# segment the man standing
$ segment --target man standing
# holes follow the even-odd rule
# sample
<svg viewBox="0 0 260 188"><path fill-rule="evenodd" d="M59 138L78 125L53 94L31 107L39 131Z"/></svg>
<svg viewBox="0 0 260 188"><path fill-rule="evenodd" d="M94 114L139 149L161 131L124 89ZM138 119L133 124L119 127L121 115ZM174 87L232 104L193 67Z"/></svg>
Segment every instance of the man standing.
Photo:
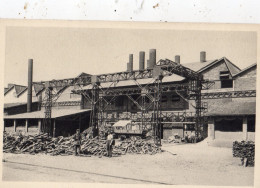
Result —
<svg viewBox="0 0 260 188"><path fill-rule="evenodd" d="M108 157L112 157L112 151L113 137L112 133L110 131L108 132L107 141L107 149Z"/></svg>
<svg viewBox="0 0 260 188"><path fill-rule="evenodd" d="M81 139L80 130L78 129L77 128L76 133L74 137L75 145L75 156L79 154L80 154L80 149Z"/></svg>

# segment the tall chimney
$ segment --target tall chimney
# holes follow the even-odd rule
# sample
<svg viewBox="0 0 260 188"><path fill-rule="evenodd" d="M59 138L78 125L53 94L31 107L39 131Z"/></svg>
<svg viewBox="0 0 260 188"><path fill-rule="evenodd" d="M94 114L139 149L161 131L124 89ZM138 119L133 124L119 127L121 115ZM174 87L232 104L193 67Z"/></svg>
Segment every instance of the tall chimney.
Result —
<svg viewBox="0 0 260 188"><path fill-rule="evenodd" d="M206 62L206 52L205 51L201 51L200 54L200 62Z"/></svg>
<svg viewBox="0 0 260 188"><path fill-rule="evenodd" d="M144 51L140 51L139 54L139 70L144 70L145 58L145 52Z"/></svg>
<svg viewBox="0 0 260 188"><path fill-rule="evenodd" d="M147 69L151 69L151 67L149 59L147 61Z"/></svg>
<svg viewBox="0 0 260 188"><path fill-rule="evenodd" d="M150 49L149 52L149 60L150 68L152 69L156 64L156 49Z"/></svg>
<svg viewBox="0 0 260 188"><path fill-rule="evenodd" d="M27 102L27 112L31 112L32 110L32 88L33 72L33 59L29 59L28 62L28 87Z"/></svg>
<svg viewBox="0 0 260 188"><path fill-rule="evenodd" d="M129 54L129 66L130 70L128 71L133 71L133 54Z"/></svg>
<svg viewBox="0 0 260 188"><path fill-rule="evenodd" d="M180 57L181 56L177 55L175 57L175 62L179 64L180 64Z"/></svg>
<svg viewBox="0 0 260 188"><path fill-rule="evenodd" d="M130 70L129 61L127 64L127 72L131 71Z"/></svg>

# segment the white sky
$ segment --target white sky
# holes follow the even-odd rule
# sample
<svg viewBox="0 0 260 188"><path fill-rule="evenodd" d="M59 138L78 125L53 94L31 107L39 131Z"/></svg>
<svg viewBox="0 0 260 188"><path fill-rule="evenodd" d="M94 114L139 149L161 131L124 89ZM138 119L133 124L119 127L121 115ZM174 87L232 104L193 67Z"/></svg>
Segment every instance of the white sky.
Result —
<svg viewBox="0 0 260 188"><path fill-rule="evenodd" d="M112 72L125 71L129 53L134 53L134 69L138 69L138 57L139 51L145 51L147 61L149 49L157 48L157 60L163 58L174 59L174 55L181 55L181 63L199 62L199 51L206 51L208 60L218 59L225 56L235 64L242 69L256 62L256 43L257 35L253 32L237 32L215 31L188 31L139 29L103 29L83 28L79 29L73 28L54 28L20 27L7 27L6 34L6 46L5 71L4 80L5 86L9 83L13 83L27 85L27 76L28 58L34 59L34 81L57 79L75 77L82 72L93 74L98 74Z"/></svg>

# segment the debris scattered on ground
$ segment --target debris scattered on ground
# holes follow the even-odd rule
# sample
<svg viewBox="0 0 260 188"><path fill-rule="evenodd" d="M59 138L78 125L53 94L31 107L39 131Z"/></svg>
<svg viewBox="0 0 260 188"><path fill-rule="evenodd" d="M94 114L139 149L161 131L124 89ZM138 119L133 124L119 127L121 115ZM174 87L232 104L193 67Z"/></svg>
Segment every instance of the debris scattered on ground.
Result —
<svg viewBox="0 0 260 188"><path fill-rule="evenodd" d="M255 143L252 141L242 141L240 142L236 141L234 142L233 143L233 157L237 157L241 158L242 165L247 166L254 166L255 160Z"/></svg>
<svg viewBox="0 0 260 188"><path fill-rule="evenodd" d="M55 138L50 137L46 134L33 135L24 136L26 135L12 135L4 132L4 142L3 151L6 153L28 153L32 154L43 153L53 155L74 155L74 135L67 137L60 136ZM142 140L141 138L137 138L132 138L126 139L123 141L118 141L113 150L113 156L123 155L127 153L138 154L151 154L151 155L162 152L161 148L154 144L152 140ZM101 157L103 156L107 156L106 140L99 137L91 138L91 130L86 129L82 134L81 147L81 154L88 156L93 156L92 155Z"/></svg>

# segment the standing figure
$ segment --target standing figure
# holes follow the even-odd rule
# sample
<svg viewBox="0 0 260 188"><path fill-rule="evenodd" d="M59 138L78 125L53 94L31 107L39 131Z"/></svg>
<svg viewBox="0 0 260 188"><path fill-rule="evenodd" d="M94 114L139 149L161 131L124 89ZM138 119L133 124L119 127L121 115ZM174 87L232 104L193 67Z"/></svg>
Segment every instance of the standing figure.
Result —
<svg viewBox="0 0 260 188"><path fill-rule="evenodd" d="M78 129L77 128L76 133L74 137L75 145L75 156L79 154L80 154L80 149L81 139L80 130Z"/></svg>
<svg viewBox="0 0 260 188"><path fill-rule="evenodd" d="M107 138L107 149L108 157L112 157L112 146L114 141L113 140L113 136L111 132L109 130Z"/></svg>
<svg viewBox="0 0 260 188"><path fill-rule="evenodd" d="M191 134L191 142L194 143L195 143L195 131L192 131Z"/></svg>

